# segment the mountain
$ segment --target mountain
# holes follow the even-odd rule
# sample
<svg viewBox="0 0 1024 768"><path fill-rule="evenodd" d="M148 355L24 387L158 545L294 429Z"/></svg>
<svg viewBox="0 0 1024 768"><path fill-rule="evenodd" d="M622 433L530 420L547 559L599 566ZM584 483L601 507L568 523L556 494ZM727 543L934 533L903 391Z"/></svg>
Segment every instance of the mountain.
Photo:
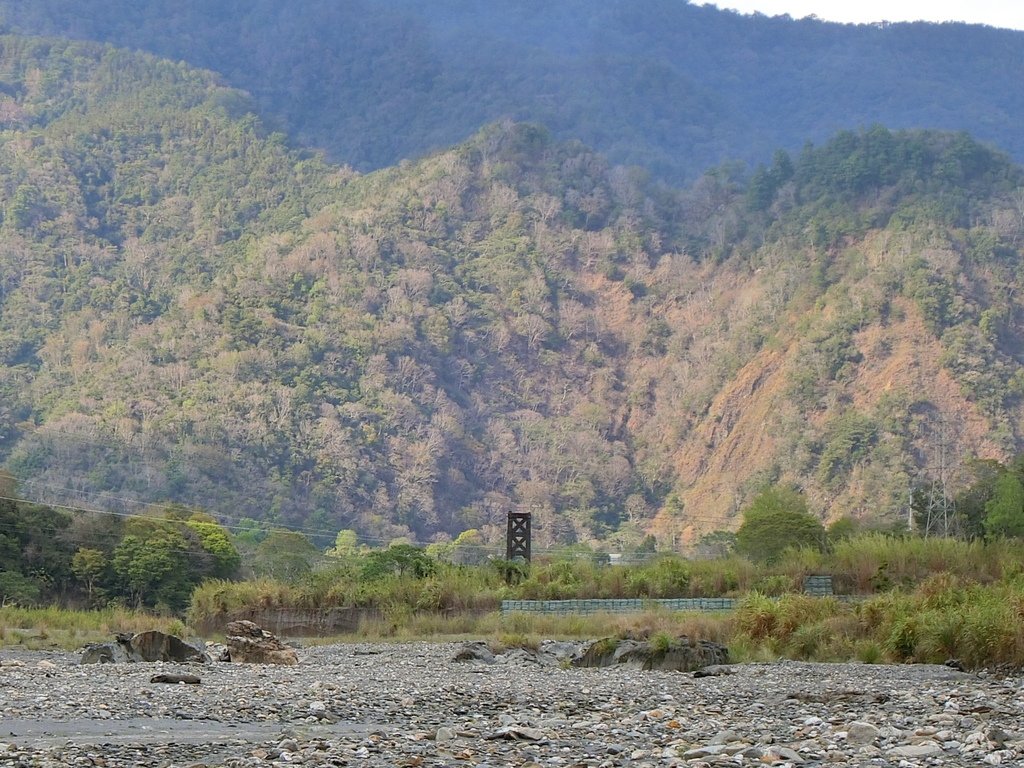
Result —
<svg viewBox="0 0 1024 768"><path fill-rule="evenodd" d="M486 123L507 119L544 124L561 140L579 139L619 164L641 165L671 183L691 182L708 168L727 161L765 162L778 147L798 152L805 141L822 142L839 130L882 124L890 128L964 130L1024 161L1024 92L1005 84L1024 81L1024 33L962 24L841 25L784 17L746 16L676 0L512 0L500 4L470 0L439 0L430 4L408 0L292 0L0 0L0 14L11 31L104 41L215 71L229 84L253 94L261 115L305 145L325 148L332 159L363 171L385 167L465 140Z"/></svg>
<svg viewBox="0 0 1024 768"><path fill-rule="evenodd" d="M139 503L168 500L202 507L234 526L247 517L303 529L323 543L347 527L370 539L446 537L474 527L497 539L508 508L534 509L537 543L604 540L628 547L651 532L667 547L737 523L737 511L764 486L779 480L799 484L820 516L893 520L902 515L911 486L942 481L954 489L967 456L1007 459L1022 448L1021 245L1024 239L1024 173L1004 156L961 133L848 131L794 156L782 151L746 180L721 167L680 191L661 186L639 171L615 167L578 142L559 142L537 125L494 123L454 148L364 176L288 147L282 135L264 130L247 97L184 65L94 44L4 36L0 44L0 459L30 498L130 512Z"/></svg>

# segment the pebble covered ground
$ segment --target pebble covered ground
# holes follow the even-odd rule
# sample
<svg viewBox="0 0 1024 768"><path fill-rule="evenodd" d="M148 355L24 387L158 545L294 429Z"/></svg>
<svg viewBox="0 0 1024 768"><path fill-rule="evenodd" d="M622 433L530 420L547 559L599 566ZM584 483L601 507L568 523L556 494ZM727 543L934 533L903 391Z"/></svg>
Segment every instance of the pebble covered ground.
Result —
<svg viewBox="0 0 1024 768"><path fill-rule="evenodd" d="M299 666L129 664L80 666L73 654L0 651L0 765L21 767L224 766L384 766L551 767L574 766L955 766L1024 765L1024 681L1020 678L958 672L944 667L779 662L728 666L729 674L711 676L617 668L579 669L533 663L516 653L503 663L453 662L456 645L418 643L393 645L338 645L301 649ZM191 673L201 677L200 685L150 683L157 673Z"/></svg>

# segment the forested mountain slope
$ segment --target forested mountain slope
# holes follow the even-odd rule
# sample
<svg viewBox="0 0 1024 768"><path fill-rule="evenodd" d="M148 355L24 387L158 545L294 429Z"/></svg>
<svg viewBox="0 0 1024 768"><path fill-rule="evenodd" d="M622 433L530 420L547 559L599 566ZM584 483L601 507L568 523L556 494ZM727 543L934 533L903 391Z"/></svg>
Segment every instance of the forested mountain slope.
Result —
<svg viewBox="0 0 1024 768"><path fill-rule="evenodd" d="M1021 448L1020 251L1024 236L1024 178L1018 167L963 134L848 132L794 157L781 152L746 183L718 170L680 192L651 185L641 174L614 168L580 144L556 142L537 126L494 124L456 148L363 177L291 151L251 115L245 97L184 66L94 45L10 38L0 39L0 298L0 447L3 461L32 498L131 510L131 500L174 500L201 507L228 521L249 517L300 527L329 541L341 527L379 538L405 535L420 541L501 523L513 504L535 510L538 542L608 539L629 543L652 531L667 546L734 523L737 509L766 483L781 479L801 484L818 514L889 518L901 514L910 484L934 477L940 451L951 466L967 455L1005 458Z"/></svg>
<svg viewBox="0 0 1024 768"><path fill-rule="evenodd" d="M461 0L422 3L417 0L293 0L0 0L0 15L13 31L97 40L149 52L220 72L229 84L253 93L263 114L304 144L326 148L333 159L363 170L378 168L465 140L483 124L505 118L542 123L561 139L580 139L618 163L643 165L664 180L681 183L724 161L764 161L779 146L797 152L806 140L822 141L838 130L880 124L890 127L964 130L1024 160L1024 90L1007 84L1024 82L1024 33L956 24L837 25L811 20L743 16L678 0L511 0L501 3Z"/></svg>

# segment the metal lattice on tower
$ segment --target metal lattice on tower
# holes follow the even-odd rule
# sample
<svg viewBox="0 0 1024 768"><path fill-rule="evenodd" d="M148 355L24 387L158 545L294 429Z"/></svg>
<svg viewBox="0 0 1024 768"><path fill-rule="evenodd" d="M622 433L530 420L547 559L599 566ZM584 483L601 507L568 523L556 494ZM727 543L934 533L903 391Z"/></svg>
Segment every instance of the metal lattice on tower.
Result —
<svg viewBox="0 0 1024 768"><path fill-rule="evenodd" d="M509 512L507 520L507 538L506 559L510 561L520 558L527 562L531 561L531 512Z"/></svg>

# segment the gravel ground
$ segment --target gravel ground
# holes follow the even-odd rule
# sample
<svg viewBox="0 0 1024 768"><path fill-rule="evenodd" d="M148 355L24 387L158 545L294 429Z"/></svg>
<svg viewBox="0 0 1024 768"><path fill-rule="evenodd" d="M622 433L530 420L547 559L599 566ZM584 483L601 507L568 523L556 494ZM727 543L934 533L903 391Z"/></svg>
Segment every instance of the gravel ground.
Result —
<svg viewBox="0 0 1024 768"><path fill-rule="evenodd" d="M621 669L571 669L532 663L520 657L494 664L452 662L457 646L441 644L345 645L301 649L299 666L125 664L79 666L75 655L0 651L0 766L190 766L470 766L710 766L725 765L934 766L1024 765L1024 686L1021 679L961 673L942 667L778 662L727 667L730 674L697 678L689 674ZM156 673L189 673L201 676L200 685L150 683Z"/></svg>

